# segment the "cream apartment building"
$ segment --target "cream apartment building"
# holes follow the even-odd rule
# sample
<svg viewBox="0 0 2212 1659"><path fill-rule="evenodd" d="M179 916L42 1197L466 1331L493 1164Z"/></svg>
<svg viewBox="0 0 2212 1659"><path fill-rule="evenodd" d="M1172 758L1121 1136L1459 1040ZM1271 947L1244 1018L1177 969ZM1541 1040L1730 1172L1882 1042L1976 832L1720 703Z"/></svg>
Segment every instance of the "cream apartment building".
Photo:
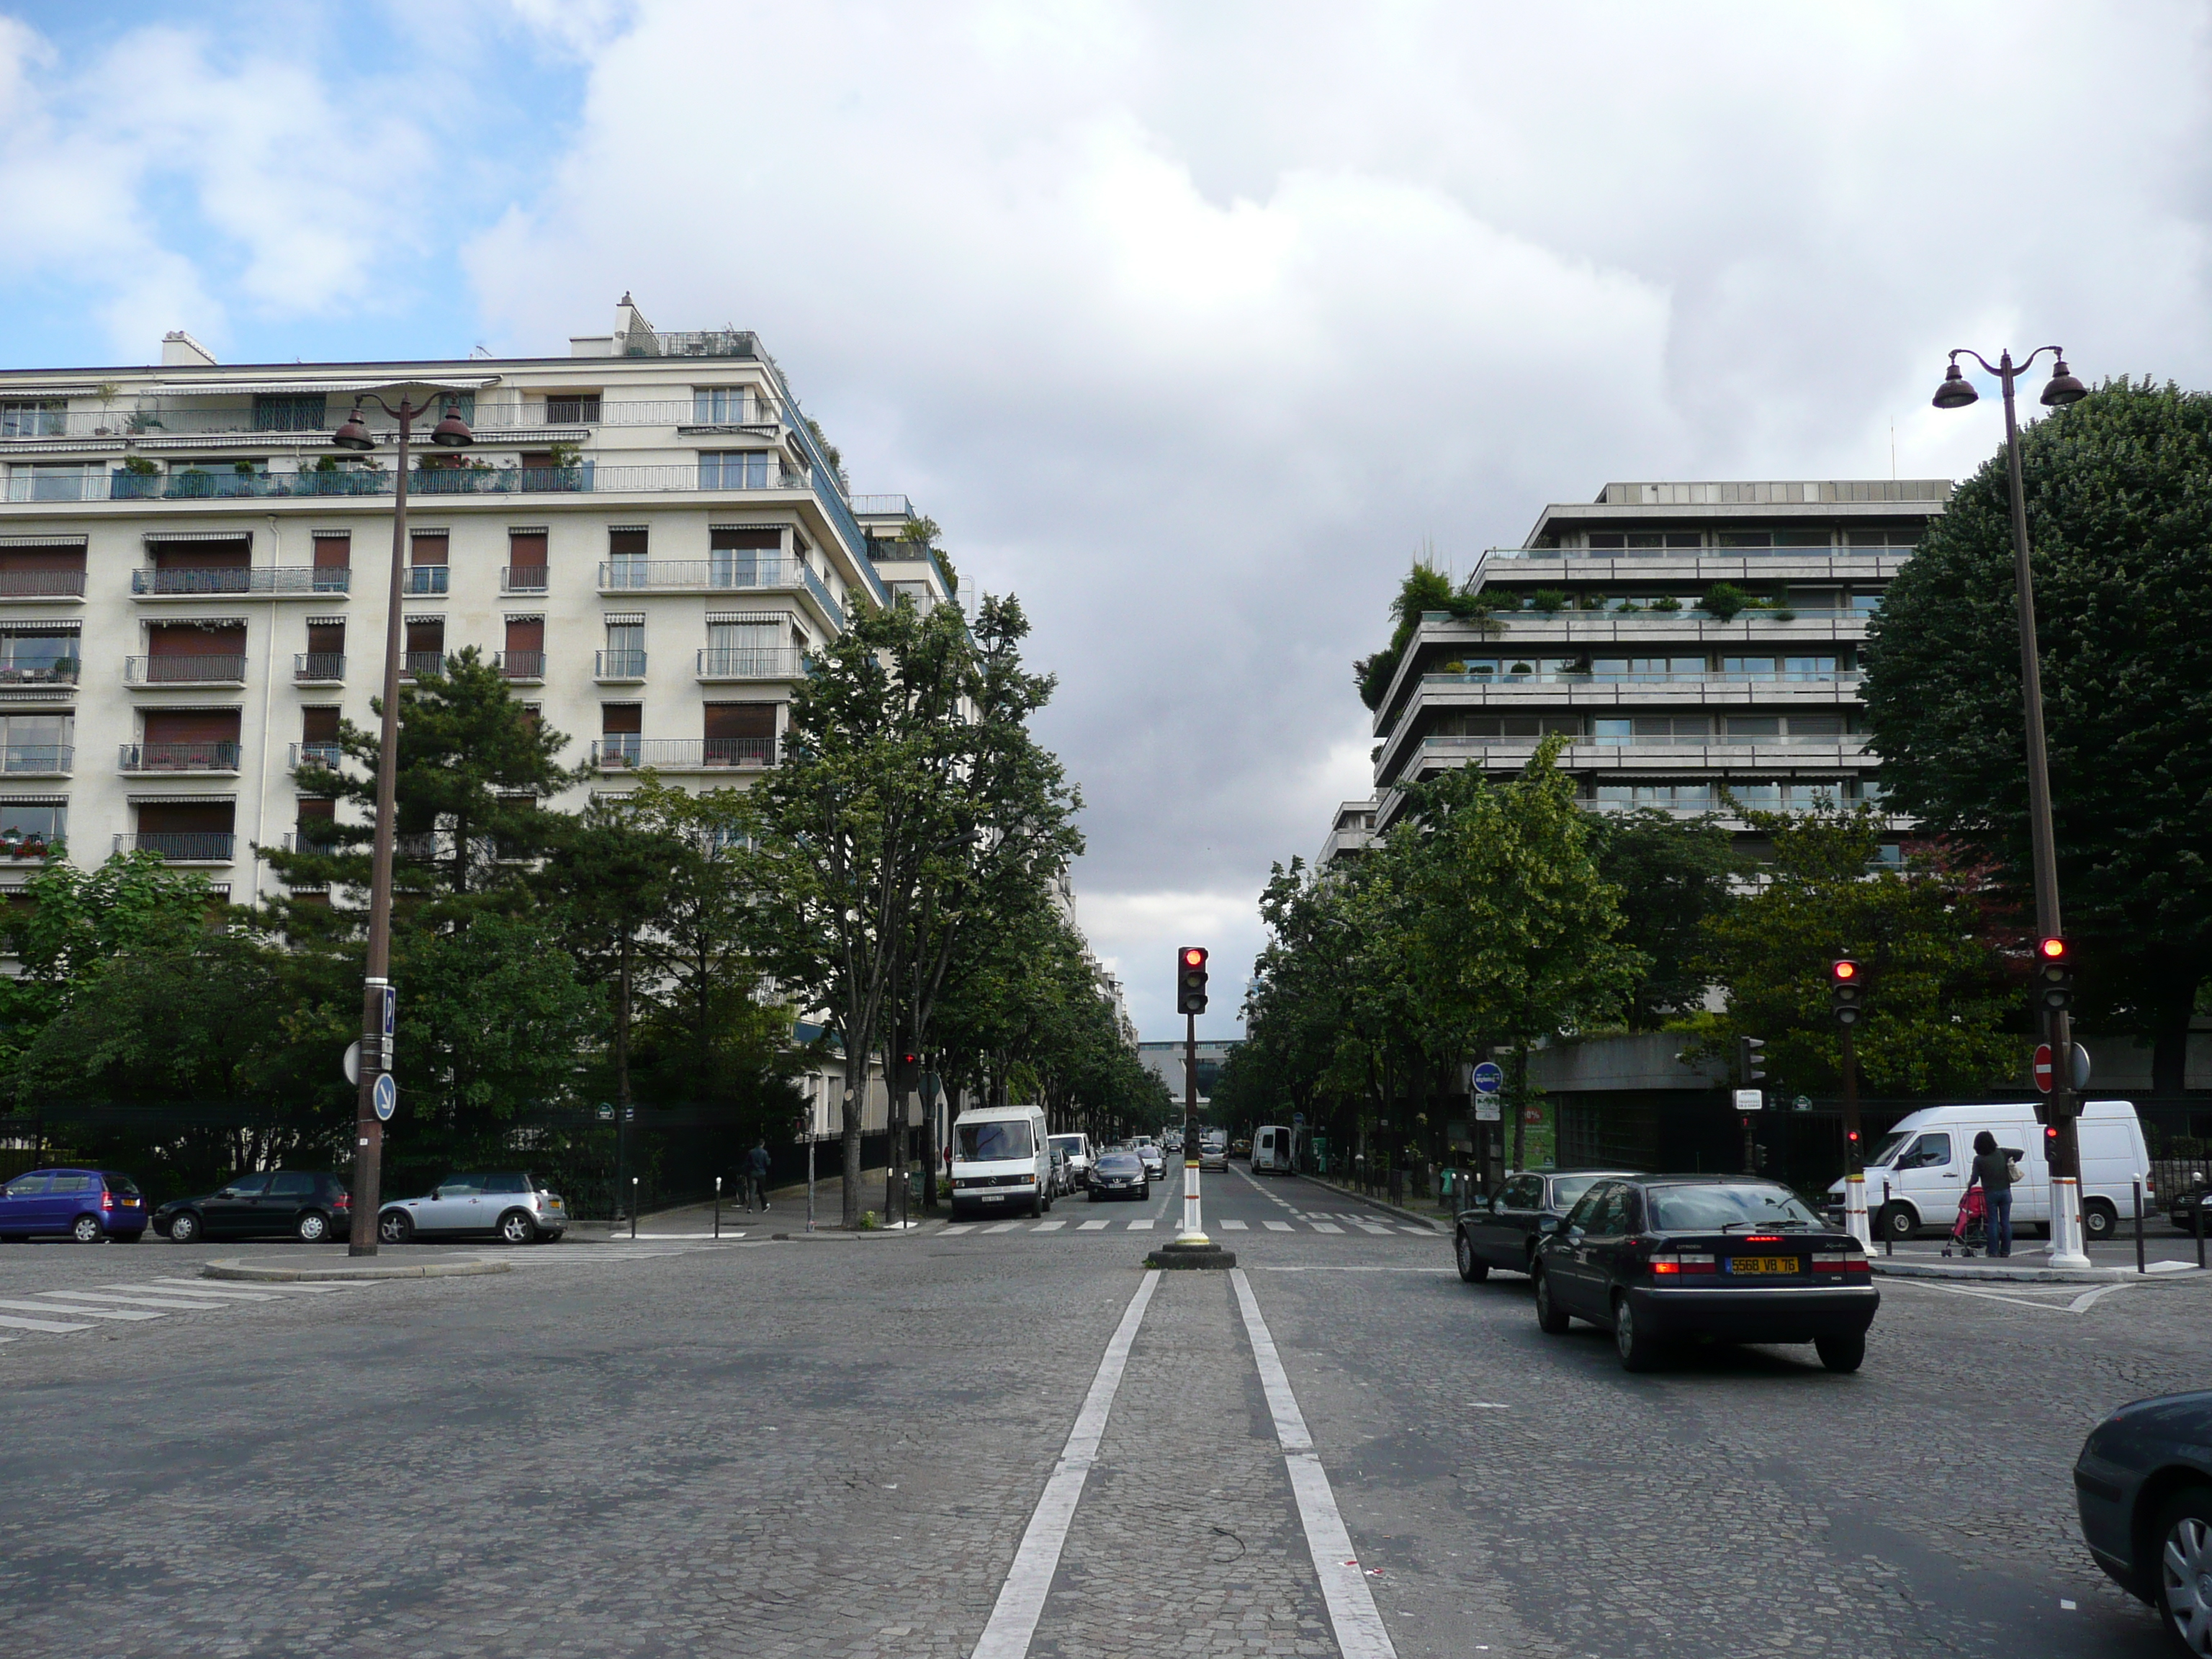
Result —
<svg viewBox="0 0 2212 1659"><path fill-rule="evenodd" d="M912 512L903 497L855 497L772 357L749 331L656 331L625 295L610 333L572 338L565 357L223 366L183 333L168 337L157 365L0 372L0 888L19 883L59 845L82 866L133 847L201 869L237 902L281 889L261 854L333 810L296 788L292 769L345 719L367 726L382 674L393 505L395 424L371 403L361 410L379 446L362 456L333 447L331 434L366 393L451 403L474 430L472 447L415 451L402 613L410 671L473 645L599 773L585 790L618 790L641 764L692 787L740 783L776 763L804 653L839 633L855 611L907 592L926 604L956 598L927 550L896 540Z"/></svg>

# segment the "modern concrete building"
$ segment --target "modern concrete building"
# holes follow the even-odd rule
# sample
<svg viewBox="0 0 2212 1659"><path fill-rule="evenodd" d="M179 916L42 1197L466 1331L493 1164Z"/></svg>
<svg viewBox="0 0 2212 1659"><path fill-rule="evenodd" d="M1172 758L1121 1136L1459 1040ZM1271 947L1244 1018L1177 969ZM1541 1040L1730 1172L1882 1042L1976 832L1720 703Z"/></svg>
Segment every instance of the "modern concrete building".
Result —
<svg viewBox="0 0 2212 1659"><path fill-rule="evenodd" d="M0 888L20 881L59 844L81 865L131 846L202 868L236 901L279 890L260 854L332 806L301 797L291 773L302 753L334 742L341 718L368 726L382 674L393 501L393 424L369 404L362 411L380 447L359 457L332 447L331 433L365 392L451 400L475 431L473 447L420 450L411 475L403 629L410 670L474 645L569 743L563 758L598 763L588 791L618 791L641 764L694 787L741 784L775 764L803 652L840 633L854 611L910 592L927 605L955 597L927 548L896 538L912 513L904 497L854 497L830 448L757 335L743 331L658 332L624 295L610 334L574 338L563 357L224 367L186 335L170 335L156 365L0 371Z"/></svg>
<svg viewBox="0 0 2212 1659"><path fill-rule="evenodd" d="M1424 617L1374 714L1376 793L1370 830L1386 830L1404 808L1403 782L1470 763L1502 775L1519 771L1547 732L1569 739L1562 763L1583 800L1596 811L1647 805L1688 816L1725 808L1722 786L1746 806L1774 808L1878 799L1877 758L1865 745L1859 696L1860 653L1885 588L1953 489L1948 481L1869 481L1791 483L1613 483L1591 502L1547 506L1521 547L1486 552L1467 588L1496 605L1488 618ZM1346 805L1323 860L1356 848L1345 817L1361 804Z"/></svg>

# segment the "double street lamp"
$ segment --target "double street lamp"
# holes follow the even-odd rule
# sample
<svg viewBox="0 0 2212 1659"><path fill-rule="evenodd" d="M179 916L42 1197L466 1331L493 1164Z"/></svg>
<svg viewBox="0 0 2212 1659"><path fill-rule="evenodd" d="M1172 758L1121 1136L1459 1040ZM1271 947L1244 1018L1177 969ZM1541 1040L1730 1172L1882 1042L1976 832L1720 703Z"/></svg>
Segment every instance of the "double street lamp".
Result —
<svg viewBox="0 0 2212 1659"><path fill-rule="evenodd" d="M2039 936L2045 941L2063 939L2029 544L2015 402L2015 381L2046 351L2053 357L2053 368L2039 399L2046 407L2070 406L2087 395L2087 389L2068 368L2062 348L2045 345L2015 364L2007 349L1994 366L1978 353L1962 349L1951 351L1945 378L1932 400L1936 408L1949 410L1972 405L1979 396L1960 368L1958 358L1969 356L2001 384L2004 411L2023 693L2033 887ZM2071 1057L2070 1017L2064 1007L2039 1006L2052 1059L2049 1116L2057 1132L2050 1161L2052 1181L2051 1259L2055 1266L2087 1267L2080 1211L2078 1139Z"/></svg>
<svg viewBox="0 0 2212 1659"><path fill-rule="evenodd" d="M377 1085L390 1071L392 1048L386 1036L392 877L395 833L398 690L403 654L402 611L410 452L413 422L435 407L435 395L416 405L401 398L397 408L374 393L357 399L351 414L332 435L336 447L356 452L372 450L376 443L362 419L362 403L374 403L398 422L395 502L384 671L370 906L361 1042L349 1255L374 1256L377 1251L383 1121L378 1111ZM473 434L459 415L458 401L448 396L444 416L430 432L433 445L456 450L474 443Z"/></svg>

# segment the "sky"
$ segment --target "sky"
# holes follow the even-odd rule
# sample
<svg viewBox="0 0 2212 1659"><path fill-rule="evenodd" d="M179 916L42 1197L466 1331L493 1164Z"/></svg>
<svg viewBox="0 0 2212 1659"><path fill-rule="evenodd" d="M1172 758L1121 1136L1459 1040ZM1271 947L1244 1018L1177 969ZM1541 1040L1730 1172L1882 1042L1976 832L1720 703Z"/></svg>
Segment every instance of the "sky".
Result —
<svg viewBox="0 0 2212 1659"><path fill-rule="evenodd" d="M1994 406L1941 415L1927 404L1949 348L2063 344L2077 374L2212 384L2208 4L1747 4L1218 3L752 3L750 0L494 0L459 6L0 3L0 222L9 228L12 303L0 309L0 365L143 364L181 326L229 362L562 353L568 335L605 332L625 289L659 327L757 329L865 492L903 492L939 523L959 570L1028 609L1032 661L1060 679L1039 728L1084 791L1079 916L1150 1039L1179 1035L1170 980L1177 945L1209 945L1216 993L1200 1035L1232 1036L1270 865L1315 854L1338 802L1369 793L1371 732L1349 665L1388 638L1387 603L1417 556L1464 572L1484 547L1518 544L1547 501L1590 500L1607 480L1963 477L2000 441Z"/></svg>

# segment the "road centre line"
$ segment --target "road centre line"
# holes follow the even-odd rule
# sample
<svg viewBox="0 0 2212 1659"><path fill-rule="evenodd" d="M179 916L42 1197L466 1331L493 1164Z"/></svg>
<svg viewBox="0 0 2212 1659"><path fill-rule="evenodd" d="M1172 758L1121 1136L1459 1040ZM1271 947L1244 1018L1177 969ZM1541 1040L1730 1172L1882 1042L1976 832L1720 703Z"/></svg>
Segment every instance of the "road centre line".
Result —
<svg viewBox="0 0 2212 1659"><path fill-rule="evenodd" d="M1313 1560L1342 1659L1395 1659L1395 1650L1379 1615L1280 1359L1243 1270L1231 1269L1231 1276L1249 1338Z"/></svg>
<svg viewBox="0 0 2212 1659"><path fill-rule="evenodd" d="M1024 1659L1033 1638L1088 1472L1094 1463L1135 1335L1159 1279L1159 1270L1147 1270L1108 1344L1088 1395L1026 1528L1010 1571L970 1659Z"/></svg>

